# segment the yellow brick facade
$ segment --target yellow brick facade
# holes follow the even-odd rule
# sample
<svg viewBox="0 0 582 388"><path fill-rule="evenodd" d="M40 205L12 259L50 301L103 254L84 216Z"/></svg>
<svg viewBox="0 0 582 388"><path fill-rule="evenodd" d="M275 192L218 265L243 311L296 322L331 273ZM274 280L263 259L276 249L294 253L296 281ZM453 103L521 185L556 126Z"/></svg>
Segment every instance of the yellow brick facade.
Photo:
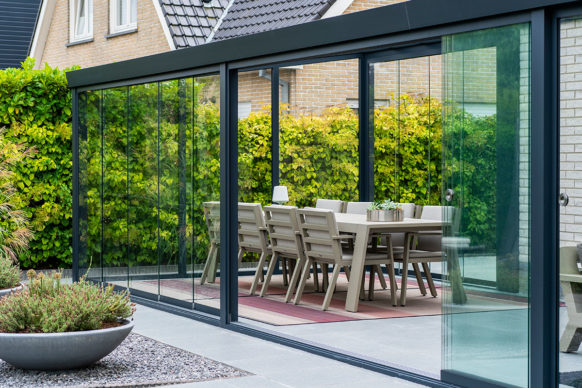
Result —
<svg viewBox="0 0 582 388"><path fill-rule="evenodd" d="M379 7L393 4L405 1L407 0L354 0L350 6L348 7L344 13L345 14L361 11L365 10Z"/></svg>
<svg viewBox="0 0 582 388"><path fill-rule="evenodd" d="M54 67L63 68L78 64L82 67L90 67L170 51L170 46L165 35L152 0L138 0L137 21L137 32L108 38L109 32L109 0L93 0L93 41L91 42L68 46L69 40L69 0L58 0L49 29L47 41L41 58L37 58L37 66L46 63Z"/></svg>

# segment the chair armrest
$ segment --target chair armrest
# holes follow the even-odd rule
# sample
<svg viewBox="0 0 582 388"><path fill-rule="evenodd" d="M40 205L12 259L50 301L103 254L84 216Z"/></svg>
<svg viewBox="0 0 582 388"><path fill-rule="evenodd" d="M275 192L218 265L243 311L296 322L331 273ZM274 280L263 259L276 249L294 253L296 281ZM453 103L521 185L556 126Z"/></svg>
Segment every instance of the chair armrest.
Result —
<svg viewBox="0 0 582 388"><path fill-rule="evenodd" d="M353 235L340 235L338 236L333 236L332 238L335 240L339 240L348 239L352 240L356 237Z"/></svg>
<svg viewBox="0 0 582 388"><path fill-rule="evenodd" d="M258 230L263 231L268 231L268 228L266 227L258 227Z"/></svg>

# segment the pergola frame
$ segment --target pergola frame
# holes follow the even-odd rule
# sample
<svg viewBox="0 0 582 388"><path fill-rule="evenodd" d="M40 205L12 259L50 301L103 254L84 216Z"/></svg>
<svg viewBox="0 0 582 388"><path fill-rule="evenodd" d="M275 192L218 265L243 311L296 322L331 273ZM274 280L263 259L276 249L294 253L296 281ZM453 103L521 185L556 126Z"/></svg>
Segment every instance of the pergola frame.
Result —
<svg viewBox="0 0 582 388"><path fill-rule="evenodd" d="M359 58L360 200L370 200L373 194L373 166L369 163L373 145L370 133L370 97L368 65L380 56L384 59L399 59L435 54L442 36L451 34L525 22L531 24L531 82L530 183L531 203L547 206L532 206L530 216L530 357L529 378L530 386L544 388L558 385L558 314L559 310L558 251L559 123L559 19L582 14L582 8L576 0L497 0L479 1L453 0L412 0L407 2L281 29L132 60L68 72L67 76L73 95L73 271L75 279L79 277L79 125L78 92L207 74L220 74L221 174L221 242L221 308L219 317L148 299L138 293L134 297L142 303L157 308L373 370L431 386L445 387L455 384L477 387L498 387L494 382L477 380L473 377L444 373L440 381L265 331L237 322L237 262L228 258L237 257L237 199L238 195L237 78L238 71L263 68L272 68L272 103L278 103L278 87L279 67L332 59ZM273 104L273 155L278 155L278 104ZM278 158L273 158L273 184L278 183Z"/></svg>

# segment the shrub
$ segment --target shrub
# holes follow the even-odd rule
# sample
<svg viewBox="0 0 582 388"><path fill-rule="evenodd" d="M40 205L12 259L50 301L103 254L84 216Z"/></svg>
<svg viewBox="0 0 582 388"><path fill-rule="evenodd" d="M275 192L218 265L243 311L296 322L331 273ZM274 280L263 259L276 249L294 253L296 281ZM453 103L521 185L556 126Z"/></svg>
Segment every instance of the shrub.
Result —
<svg viewBox="0 0 582 388"><path fill-rule="evenodd" d="M18 285L20 281L20 271L19 267L9 260L5 258L0 258L0 290L12 288Z"/></svg>
<svg viewBox="0 0 582 388"><path fill-rule="evenodd" d="M27 148L34 147L37 151L34 158L14 164L14 184L19 191L17 201L30 221L30 226L36 238L30 242L29 253L20 256L21 263L27 267L38 264L44 267L70 264L72 260L71 250L72 234L72 198L71 194L72 174L71 139L71 94L67 85L65 71L51 68L46 65L42 70L33 70L34 60L29 58L23 64L21 69L7 69L0 72L0 126L6 126L6 138Z"/></svg>
<svg viewBox="0 0 582 388"><path fill-rule="evenodd" d="M101 329L117 324L123 319L131 317L134 311L127 292L115 293L112 286L104 287L95 285L87 282L83 279L77 283L67 284L61 284L61 272L55 272L50 276L46 277L43 273L37 274L30 269L28 273L29 282L28 287L22 292L8 296L0 300L0 332L19 333L41 333L66 332Z"/></svg>

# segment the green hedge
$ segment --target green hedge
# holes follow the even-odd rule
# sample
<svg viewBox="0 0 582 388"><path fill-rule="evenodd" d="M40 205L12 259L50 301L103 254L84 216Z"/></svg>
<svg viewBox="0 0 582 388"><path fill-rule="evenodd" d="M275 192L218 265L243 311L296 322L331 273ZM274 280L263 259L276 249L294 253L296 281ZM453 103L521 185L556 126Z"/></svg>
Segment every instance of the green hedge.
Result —
<svg viewBox="0 0 582 388"><path fill-rule="evenodd" d="M71 264L72 219L72 200L71 193L72 171L71 146L71 94L68 88L64 71L45 66L43 70L33 70L34 60L28 58L20 69L7 69L0 72L0 127L7 127L5 135L8 139L36 149L34 157L14 166L15 177L13 182L18 189L19 203L30 219L30 225L35 237L30 243L29 252L20 258L23 267L51 267Z"/></svg>

